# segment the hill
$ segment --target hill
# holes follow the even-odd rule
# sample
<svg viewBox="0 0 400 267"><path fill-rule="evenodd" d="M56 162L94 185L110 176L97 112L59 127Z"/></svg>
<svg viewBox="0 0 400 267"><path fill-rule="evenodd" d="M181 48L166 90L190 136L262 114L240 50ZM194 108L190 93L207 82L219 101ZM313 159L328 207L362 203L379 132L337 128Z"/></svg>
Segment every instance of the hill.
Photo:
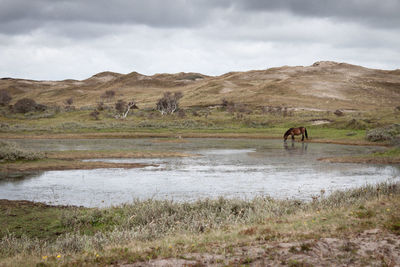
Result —
<svg viewBox="0 0 400 267"><path fill-rule="evenodd" d="M296 108L327 110L344 109L365 111L398 106L400 102L400 70L387 70L371 69L355 65L326 61L321 61L309 66L288 66L243 72L232 72L219 76L208 76L196 73L158 74L148 76L135 72L127 74L122 74L111 72L101 72L85 80L39 81L21 79L5 78L0 79L0 89L6 89L13 97L12 103L23 97L33 98L38 102L49 105L60 104L64 103L66 99L73 97L75 106L79 107L96 105L107 90L114 90L116 94L113 100L124 99L129 100L133 98L139 102L141 107L154 107L156 102L165 91L181 91L184 95L181 102L182 106L210 106L220 104L223 98L231 101L244 103L254 106L276 106L280 105Z"/></svg>

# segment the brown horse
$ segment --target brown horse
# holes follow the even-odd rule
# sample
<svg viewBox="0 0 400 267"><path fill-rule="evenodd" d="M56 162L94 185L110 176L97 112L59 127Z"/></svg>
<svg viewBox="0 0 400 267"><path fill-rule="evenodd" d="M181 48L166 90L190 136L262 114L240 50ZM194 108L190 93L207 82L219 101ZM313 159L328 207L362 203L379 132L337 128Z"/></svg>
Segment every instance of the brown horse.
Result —
<svg viewBox="0 0 400 267"><path fill-rule="evenodd" d="M291 128L287 130L283 137L284 137L285 142L290 134L292 136L292 140L294 140L294 136L297 135L302 135L302 137L301 141L304 141L304 134L308 140L308 136L307 131L305 127L299 127L297 128Z"/></svg>

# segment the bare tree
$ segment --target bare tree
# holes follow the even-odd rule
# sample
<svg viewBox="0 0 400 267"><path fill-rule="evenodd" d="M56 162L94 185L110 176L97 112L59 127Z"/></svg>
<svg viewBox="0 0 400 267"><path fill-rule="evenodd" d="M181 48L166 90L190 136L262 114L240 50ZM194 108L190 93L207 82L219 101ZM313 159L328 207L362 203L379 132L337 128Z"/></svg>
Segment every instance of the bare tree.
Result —
<svg viewBox="0 0 400 267"><path fill-rule="evenodd" d="M0 90L0 106L4 106L8 105L12 98L11 97L8 91L7 91L3 89L4 90Z"/></svg>
<svg viewBox="0 0 400 267"><path fill-rule="evenodd" d="M116 109L118 113L115 117L115 118L119 118L123 119L127 117L128 114L131 109L139 109L135 101L130 101L132 102L127 103L123 100L118 100L118 101L115 105L115 109Z"/></svg>
<svg viewBox="0 0 400 267"><path fill-rule="evenodd" d="M172 114L177 110L179 109L179 101L183 96L184 95L180 92L176 92L173 94L170 92L165 92L163 98L159 99L156 105L157 110L163 115L168 114Z"/></svg>

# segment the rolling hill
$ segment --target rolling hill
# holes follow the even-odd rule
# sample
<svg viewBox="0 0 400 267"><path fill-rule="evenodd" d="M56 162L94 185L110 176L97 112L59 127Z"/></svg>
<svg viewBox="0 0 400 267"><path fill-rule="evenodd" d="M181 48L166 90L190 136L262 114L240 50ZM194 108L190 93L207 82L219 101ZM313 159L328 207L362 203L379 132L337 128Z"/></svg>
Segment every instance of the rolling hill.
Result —
<svg viewBox="0 0 400 267"><path fill-rule="evenodd" d="M364 111L400 106L400 70L387 70L371 69L355 65L326 61L319 61L310 66L288 66L243 72L232 72L219 76L208 76L197 73L159 74L148 76L135 72L127 74L122 74L111 72L102 72L84 80L38 81L21 79L5 78L0 79L0 88L8 91L14 99L11 104L19 99L29 97L45 105L63 104L67 99L72 97L76 107L93 106L100 101L115 102L119 99L129 100L134 99L143 107L154 107L157 100L167 91L175 92L180 90L184 96L181 101L181 105L185 107L196 106L211 106L220 104L223 98L231 101L244 103L254 106L284 106L296 108L327 110L342 109ZM116 94L113 99L105 99L100 97L108 90L114 90Z"/></svg>

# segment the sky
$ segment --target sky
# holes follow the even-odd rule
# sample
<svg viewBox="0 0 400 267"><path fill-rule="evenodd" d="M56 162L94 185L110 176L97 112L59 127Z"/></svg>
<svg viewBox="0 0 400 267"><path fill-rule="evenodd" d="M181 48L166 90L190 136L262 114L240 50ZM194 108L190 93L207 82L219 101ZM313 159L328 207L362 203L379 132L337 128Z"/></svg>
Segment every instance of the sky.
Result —
<svg viewBox="0 0 400 267"><path fill-rule="evenodd" d="M85 79L99 72L110 71L121 73L137 72L148 75L159 73L198 72L209 75L219 75L232 71L243 71L283 66L310 65L316 61L329 60L383 69L400 69L400 0L198 0L0 0L0 77L22 78L40 80Z"/></svg>

